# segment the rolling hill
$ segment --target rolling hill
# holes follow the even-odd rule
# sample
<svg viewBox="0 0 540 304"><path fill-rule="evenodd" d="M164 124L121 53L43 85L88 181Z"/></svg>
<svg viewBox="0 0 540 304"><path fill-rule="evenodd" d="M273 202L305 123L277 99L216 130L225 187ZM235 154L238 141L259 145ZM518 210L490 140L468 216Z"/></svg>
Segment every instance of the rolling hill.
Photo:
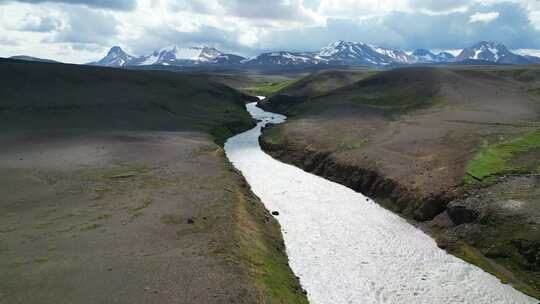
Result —
<svg viewBox="0 0 540 304"><path fill-rule="evenodd" d="M118 302L141 303L173 303L181 299L187 303L307 303L307 298L289 267L279 224L250 190L246 182L227 160L219 144L233 134L255 125L245 108L246 95L204 76L159 71L141 71L11 60L0 60L0 146L0 199L2 243L0 266L0 296L5 303L97 303Z"/></svg>
<svg viewBox="0 0 540 304"><path fill-rule="evenodd" d="M206 76L200 76L158 71L133 71L87 66L39 63L10 60L0 60L0 73L3 89L0 93L0 125L3 130L86 129L95 130L155 130L168 131L191 130L213 132L223 141L223 137L250 127L253 123L248 113L243 110L246 96L222 84L208 80Z"/></svg>

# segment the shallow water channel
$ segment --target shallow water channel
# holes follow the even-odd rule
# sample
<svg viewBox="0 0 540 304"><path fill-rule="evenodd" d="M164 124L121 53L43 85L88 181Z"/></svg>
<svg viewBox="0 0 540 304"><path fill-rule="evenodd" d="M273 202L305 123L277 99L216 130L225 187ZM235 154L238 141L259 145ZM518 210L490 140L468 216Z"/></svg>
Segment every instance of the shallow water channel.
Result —
<svg viewBox="0 0 540 304"><path fill-rule="evenodd" d="M260 121L256 127L229 139L224 146L229 159L244 175L252 189L270 211L279 211L277 218L281 225L291 267L307 291L310 303L338 304L343 303L405 303L409 304L420 303L472 303L477 304L512 303L521 304L539 302L502 283L492 275L441 250L430 237L398 216L381 207L368 198L344 186L324 179L274 159L262 151L258 142L262 127L267 123L280 123L285 121L286 117L259 109L254 102L246 106L252 116Z"/></svg>

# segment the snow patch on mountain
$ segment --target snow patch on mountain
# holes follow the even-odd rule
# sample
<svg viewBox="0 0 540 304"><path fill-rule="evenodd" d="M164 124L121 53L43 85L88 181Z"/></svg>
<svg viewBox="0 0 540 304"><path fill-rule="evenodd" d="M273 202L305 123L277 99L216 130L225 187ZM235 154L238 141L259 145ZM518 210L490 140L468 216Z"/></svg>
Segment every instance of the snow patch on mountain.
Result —
<svg viewBox="0 0 540 304"><path fill-rule="evenodd" d="M534 63L535 61L534 57L529 57L516 54L509 51L505 45L499 43L483 41L463 50L456 59L457 61L474 60L479 60L502 64L521 64Z"/></svg>
<svg viewBox="0 0 540 304"><path fill-rule="evenodd" d="M410 55L415 63L421 63L419 64L428 63L448 63L454 61L455 57L451 54L446 52L441 52L437 54L429 50L425 49L415 49Z"/></svg>
<svg viewBox="0 0 540 304"><path fill-rule="evenodd" d="M390 58L395 62L400 63L413 63L413 58L406 53L406 52L399 50L381 47L373 47L373 48L377 53L381 54Z"/></svg>
<svg viewBox="0 0 540 304"><path fill-rule="evenodd" d="M101 66L122 67L127 66L131 64L136 58L132 56L125 52L122 48L118 46L113 46L109 51L105 57L98 61L92 64Z"/></svg>
<svg viewBox="0 0 540 304"><path fill-rule="evenodd" d="M281 51L277 52L272 52L264 53L252 58L243 61L241 62L247 64L266 65L297 65L318 64L323 63L321 59L316 58L313 53L305 52L294 52Z"/></svg>
<svg viewBox="0 0 540 304"><path fill-rule="evenodd" d="M239 64L244 58L236 55L223 53L214 48L205 46L181 47L174 45L154 50L152 54L139 57L135 57L128 54L119 47L113 47L104 58L96 62L90 64L105 66L116 67L135 66L158 65L164 65L187 66L202 64Z"/></svg>

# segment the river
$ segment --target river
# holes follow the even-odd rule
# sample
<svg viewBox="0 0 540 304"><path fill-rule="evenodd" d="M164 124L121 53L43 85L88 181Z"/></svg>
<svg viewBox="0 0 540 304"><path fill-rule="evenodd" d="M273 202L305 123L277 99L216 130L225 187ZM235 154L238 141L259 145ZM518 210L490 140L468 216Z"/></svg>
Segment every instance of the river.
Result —
<svg viewBox="0 0 540 304"><path fill-rule="evenodd" d="M538 301L502 283L492 275L441 250L430 237L398 216L378 205L370 199L344 186L324 179L274 159L262 151L258 142L262 127L267 123L282 123L287 117L259 109L254 102L246 106L252 116L260 121L255 128L231 138L225 143L225 150L229 159L242 173L255 193L270 211L277 211L291 267L308 293L308 298L311 304L371 303L408 304L424 303L429 304L473 303L477 304L514 304L538 303Z"/></svg>

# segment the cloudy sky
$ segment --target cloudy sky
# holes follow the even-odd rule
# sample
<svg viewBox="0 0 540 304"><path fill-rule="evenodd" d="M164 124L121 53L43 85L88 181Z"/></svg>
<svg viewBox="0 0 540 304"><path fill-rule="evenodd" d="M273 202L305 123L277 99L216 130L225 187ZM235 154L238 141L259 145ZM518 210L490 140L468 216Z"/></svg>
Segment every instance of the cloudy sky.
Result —
<svg viewBox="0 0 540 304"><path fill-rule="evenodd" d="M205 44L216 47L221 50L251 56L263 51L286 49L296 51L317 49L336 40L360 41L388 47L396 47L408 50L415 48L444 49L456 49L469 46L480 40L497 41L505 44L511 49L528 49L532 52L540 48L540 0L0 0L0 57L23 54L75 63L84 63L104 56L111 46L118 45L134 55L146 54L155 49L174 44L184 46Z"/></svg>

